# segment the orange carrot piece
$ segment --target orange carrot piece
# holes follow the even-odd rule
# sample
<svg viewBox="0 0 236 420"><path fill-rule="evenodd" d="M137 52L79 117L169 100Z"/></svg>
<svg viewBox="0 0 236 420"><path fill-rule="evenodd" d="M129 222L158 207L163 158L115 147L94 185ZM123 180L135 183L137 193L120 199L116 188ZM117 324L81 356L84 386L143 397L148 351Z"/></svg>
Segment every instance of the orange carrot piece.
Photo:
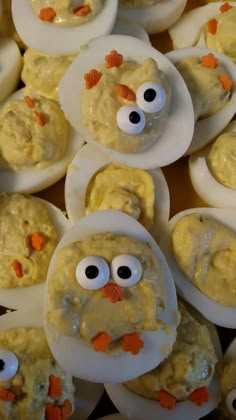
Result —
<svg viewBox="0 0 236 420"><path fill-rule="evenodd" d="M201 406L206 402L209 401L210 397L209 393L206 387L201 387L192 392L188 397L188 399L195 403L196 405Z"/></svg>
<svg viewBox="0 0 236 420"><path fill-rule="evenodd" d="M102 289L102 293L103 297L106 297L111 303L115 303L119 301L122 301L124 297L121 287L117 284L113 283L107 283Z"/></svg>
<svg viewBox="0 0 236 420"><path fill-rule="evenodd" d="M13 261L12 265L16 275L18 278L22 278L23 276L23 271L21 263L17 260L16 259L14 260Z"/></svg>
<svg viewBox="0 0 236 420"><path fill-rule="evenodd" d="M65 400L62 407L61 408L61 419L63 420L67 420L70 416L72 412L72 405L70 401L69 400Z"/></svg>
<svg viewBox="0 0 236 420"><path fill-rule="evenodd" d="M91 69L89 72L84 75L84 79L86 83L86 88L89 89L90 89L96 85L99 81L102 75L103 74L99 72L95 69Z"/></svg>
<svg viewBox="0 0 236 420"><path fill-rule="evenodd" d="M41 233L37 232L35 232L29 236L29 243L31 248L37 251L41 251L43 249L45 241L44 242L44 237Z"/></svg>
<svg viewBox="0 0 236 420"><path fill-rule="evenodd" d="M123 336L122 349L127 352L131 352L134 355L138 354L142 348L143 348L144 344L143 340L141 340L139 334L136 332L128 334L127 334Z"/></svg>
<svg viewBox="0 0 236 420"><path fill-rule="evenodd" d="M201 57L201 64L203 67L212 68L216 68L218 65L218 59L213 55L215 54L210 53L206 55Z"/></svg>
<svg viewBox="0 0 236 420"><path fill-rule="evenodd" d="M37 122L40 126L44 126L45 124L45 122L43 116L39 113L37 112L39 111L34 111L34 114L37 120Z"/></svg>
<svg viewBox="0 0 236 420"><path fill-rule="evenodd" d="M106 66L108 69L114 67L119 67L123 62L123 56L116 51L117 50L112 50L109 54L105 56L105 60L107 64Z"/></svg>
<svg viewBox="0 0 236 420"><path fill-rule="evenodd" d="M26 103L30 108L34 108L35 107L35 103L34 102L30 96L24 96L24 99Z"/></svg>
<svg viewBox="0 0 236 420"><path fill-rule="evenodd" d="M88 5L84 5L86 6L77 7L79 8L75 9L73 13L75 14L73 15L79 16L77 17L86 15L91 12L91 7Z"/></svg>
<svg viewBox="0 0 236 420"><path fill-rule="evenodd" d="M48 8L42 8L40 11L39 16L40 20L47 22L50 22L55 18L56 14L55 10L51 7L46 7Z"/></svg>
<svg viewBox="0 0 236 420"><path fill-rule="evenodd" d="M61 411L60 407L58 407L54 405L51 403L46 403L45 408L45 419L48 420L62 420L61 417Z"/></svg>
<svg viewBox="0 0 236 420"><path fill-rule="evenodd" d="M61 379L62 378L51 375L49 377L49 384L48 395L52 398L59 396L62 394L62 384Z"/></svg>
<svg viewBox="0 0 236 420"><path fill-rule="evenodd" d="M233 6L232 6L227 2L226 2L222 4L219 9L221 12L222 13L224 13L231 9Z"/></svg>
<svg viewBox="0 0 236 420"><path fill-rule="evenodd" d="M97 335L97 336L92 339L92 343L93 347L96 352L99 351L106 352L111 341L111 337L106 332L102 332Z"/></svg>
<svg viewBox="0 0 236 420"><path fill-rule="evenodd" d="M210 20L209 20L207 24L208 32L212 34L213 35L215 35L217 31L217 25L218 23L216 19L215 18Z"/></svg>
<svg viewBox="0 0 236 420"><path fill-rule="evenodd" d="M122 84L117 84L116 87L116 93L120 96L130 101L134 101L136 98L135 92L126 85Z"/></svg>
<svg viewBox="0 0 236 420"><path fill-rule="evenodd" d="M159 390L157 393L157 398L159 401L161 407L170 410L174 409L176 404L176 398L166 391L164 390Z"/></svg>
<svg viewBox="0 0 236 420"><path fill-rule="evenodd" d="M233 85L233 81L226 75L223 75L218 78L223 88L228 91L231 90L231 89Z"/></svg>
<svg viewBox="0 0 236 420"><path fill-rule="evenodd" d="M14 401L16 396L13 392L5 388L1 387L0 388L0 400L9 401Z"/></svg>

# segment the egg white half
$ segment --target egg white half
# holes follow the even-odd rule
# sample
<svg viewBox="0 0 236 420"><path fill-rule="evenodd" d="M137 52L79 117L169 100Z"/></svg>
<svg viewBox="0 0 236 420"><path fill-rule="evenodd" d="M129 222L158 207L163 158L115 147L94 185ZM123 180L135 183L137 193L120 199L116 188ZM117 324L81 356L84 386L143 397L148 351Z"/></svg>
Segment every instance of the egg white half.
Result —
<svg viewBox="0 0 236 420"><path fill-rule="evenodd" d="M207 161L207 157L212 145L212 143L205 148L195 154L191 155L189 159L189 172L191 181L194 188L197 193L202 199L204 202L213 207L236 207L236 190L228 187L222 184L213 176L208 167ZM224 132L236 131L236 125L231 123Z"/></svg>
<svg viewBox="0 0 236 420"><path fill-rule="evenodd" d="M86 192L90 181L93 176L104 167L113 162L111 160L106 154L90 144L87 144L79 151L69 166L66 177L65 186L65 201L68 217L72 224L85 215L85 206ZM170 197L167 183L161 169L150 170L149 172L153 179L155 190L154 215L154 224L151 233L155 240L160 238L169 218L170 204Z"/></svg>
<svg viewBox="0 0 236 420"><path fill-rule="evenodd" d="M17 288L11 288L7 289L3 288L0 288L0 305L12 309L22 309L22 310L31 308L32 311L36 307L40 309L41 313L43 311L42 307L44 298L45 282L43 282L32 286ZM38 198L34 197L35 200L39 200L45 206L54 225L58 234L58 239L60 240L67 230L71 227L71 223L69 221L65 216L61 210L49 202Z"/></svg>
<svg viewBox="0 0 236 420"><path fill-rule="evenodd" d="M62 28L50 23L41 21L34 12L30 4L29 0L12 0L12 14L14 23L17 31L26 45L30 48L46 54L68 55L78 52L82 45L88 42L90 39L104 35L111 32L116 18L118 4L118 0L104 0L104 4L100 13L92 20L81 25Z"/></svg>
<svg viewBox="0 0 236 420"><path fill-rule="evenodd" d="M0 102L4 101L16 88L20 80L20 76L22 67L22 59L20 51L16 43L12 40L8 38L0 38L0 61L1 65L0 70Z"/></svg>
<svg viewBox="0 0 236 420"><path fill-rule="evenodd" d="M166 54L173 64L177 64L181 60L188 57L201 57L210 53L213 53L216 58L218 58L219 62L229 73L233 82L232 94L229 100L221 110L209 117L197 120L195 126L192 140L186 154L191 154L199 150L206 145L223 130L235 114L236 106L236 79L235 64L226 56L210 49L197 47L190 48L185 48L177 50L174 50Z"/></svg>
<svg viewBox="0 0 236 420"><path fill-rule="evenodd" d="M217 325L227 328L236 328L236 308L220 304L206 296L196 287L190 281L180 269L176 261L172 251L171 236L172 231L177 221L186 214L196 213L212 217L217 221L221 223L236 233L236 211L232 209L208 208L194 208L192 209L184 210L174 216L169 222L169 234L162 240L161 247L165 255L175 281L178 292L181 296L201 313L205 316L205 318Z"/></svg>
<svg viewBox="0 0 236 420"><path fill-rule="evenodd" d="M225 1L217 2L209 3L201 7L196 8L183 15L169 30L169 33L172 40L174 49L190 47L195 45L200 46L206 46L204 35L202 32L203 27L208 21L221 13L219 9L224 2ZM236 6L236 2L231 1L227 1L228 5Z"/></svg>
<svg viewBox="0 0 236 420"><path fill-rule="evenodd" d="M64 236L58 245L53 256L48 271L47 286L53 271L58 252L63 246L93 234L101 232L112 232L118 234L125 234L137 240L148 242L152 250L163 270L164 280L160 290L166 297L166 309L162 311L161 316L162 320L171 328L168 335L163 330L151 332L143 332L141 336L144 342L144 347L140 353L134 356L125 352L115 357L109 355L101 352L94 352L91 346L82 339L68 336L63 336L51 325L45 321L45 329L51 351L58 362L63 368L74 376L79 377L94 382L121 382L135 377L153 368L161 362L167 356L166 349L168 348L170 352L176 337L176 321L177 301L174 283L169 269L165 259L162 253L149 233L135 219L121 212L108 210L95 212L79 220ZM46 289L45 310L45 316L47 313L49 303Z"/></svg>
<svg viewBox="0 0 236 420"><path fill-rule="evenodd" d="M117 18L115 22L115 24L112 30L112 34L122 35L126 35L134 37L139 39L145 42L149 45L151 45L151 43L148 34L142 26L136 23L130 21L124 18Z"/></svg>
<svg viewBox="0 0 236 420"><path fill-rule="evenodd" d="M126 18L133 22L137 23L141 25L146 29L149 34L153 34L161 32L171 27L178 19L181 15L185 7L187 0L159 0L156 4L144 7L127 7L120 5L118 9L118 17Z"/></svg>
<svg viewBox="0 0 236 420"><path fill-rule="evenodd" d="M5 192L35 193L41 191L57 182L65 175L68 166L76 153L84 143L82 139L74 129L70 125L66 149L64 155L61 159L54 162L48 166L43 168L32 167L19 170L20 171L6 170L0 170L0 191ZM23 88L13 93L5 102L0 105L0 111L2 111L4 107L9 100L22 99L27 95L27 89Z"/></svg>
<svg viewBox="0 0 236 420"><path fill-rule="evenodd" d="M192 102L184 81L173 65L165 56L155 49L142 41L132 37L117 35L109 35L92 40L84 50L78 55L61 80L59 84L59 96L61 105L66 116L72 125L86 142L92 142L99 148L106 152L110 157L127 165L139 168L150 169L164 166L173 162L183 155L189 146L193 135L194 121ZM154 145L142 153L123 153L104 147L95 140L89 128L83 126L83 118L81 110L81 97L84 86L84 81L83 77L90 69L95 68L102 64L106 54L115 49L124 56L124 60L130 60L142 63L146 58L151 57L157 62L158 66L164 73L169 81L172 93L171 104L167 121L162 133Z"/></svg>

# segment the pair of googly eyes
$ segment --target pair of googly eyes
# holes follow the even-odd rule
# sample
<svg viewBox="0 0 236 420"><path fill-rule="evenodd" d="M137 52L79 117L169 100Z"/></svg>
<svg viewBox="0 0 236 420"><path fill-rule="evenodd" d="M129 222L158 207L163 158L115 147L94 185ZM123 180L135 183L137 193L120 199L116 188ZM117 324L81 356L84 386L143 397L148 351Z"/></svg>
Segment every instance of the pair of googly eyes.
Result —
<svg viewBox="0 0 236 420"><path fill-rule="evenodd" d="M18 369L18 360L14 353L11 352L6 350L0 350L0 381L5 381L11 379L16 373Z"/></svg>
<svg viewBox="0 0 236 420"><path fill-rule="evenodd" d="M161 111L164 107L166 102L166 93L164 89L160 84L152 82L146 82L139 87L136 93L136 101L137 105L125 105L120 108L117 114L116 118L118 127L124 132L131 135L135 135L141 133L145 127L146 121L144 112L149 113L157 113Z"/></svg>
<svg viewBox="0 0 236 420"><path fill-rule="evenodd" d="M96 290L101 288L105 286L108 282L111 276L118 285L122 287L130 287L136 284L140 279L142 275L142 267L140 261L136 257L127 254L123 254L118 256L113 259L109 267L106 261L102 257L96 256L88 256L82 259L78 264L76 268L76 278L79 284L84 288L88 290Z"/></svg>
<svg viewBox="0 0 236 420"><path fill-rule="evenodd" d="M236 418L236 388L233 388L228 394L225 401L226 402L226 406L229 412Z"/></svg>

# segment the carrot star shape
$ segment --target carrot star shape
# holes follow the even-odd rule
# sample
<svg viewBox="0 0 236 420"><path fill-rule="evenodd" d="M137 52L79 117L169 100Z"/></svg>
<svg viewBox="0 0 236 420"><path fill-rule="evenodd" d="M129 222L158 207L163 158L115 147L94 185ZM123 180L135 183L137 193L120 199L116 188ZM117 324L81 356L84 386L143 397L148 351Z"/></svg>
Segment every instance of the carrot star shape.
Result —
<svg viewBox="0 0 236 420"><path fill-rule="evenodd" d="M39 16L40 20L47 22L52 22L56 15L56 14L55 10L51 7L47 7L40 10Z"/></svg>
<svg viewBox="0 0 236 420"><path fill-rule="evenodd" d="M102 332L100 333L92 339L92 344L95 351L97 352L99 351L106 352L111 341L111 337L106 332Z"/></svg>
<svg viewBox="0 0 236 420"><path fill-rule="evenodd" d="M127 334L123 336L122 349L127 352L131 352L133 355L137 355L143 347L144 345L144 343L140 338L139 334L136 332L128 334Z"/></svg>
<svg viewBox="0 0 236 420"><path fill-rule="evenodd" d="M212 19L210 20L209 20L207 24L208 32L212 34L213 35L215 35L217 31L217 24L218 24L216 19Z"/></svg>
<svg viewBox="0 0 236 420"><path fill-rule="evenodd" d="M157 398L159 401L161 407L170 410L174 409L176 404L176 398L166 391L164 390L159 390L157 393Z"/></svg>
<svg viewBox="0 0 236 420"><path fill-rule="evenodd" d="M206 387L201 387L192 392L188 397L188 399L195 403L198 406L202 406L205 402L209 401L210 397L209 393Z"/></svg>
<svg viewBox="0 0 236 420"><path fill-rule="evenodd" d="M111 303L115 303L119 301L123 300L124 296L121 288L118 284L108 283L102 289L102 295L108 299Z"/></svg>
<svg viewBox="0 0 236 420"><path fill-rule="evenodd" d="M105 60L107 64L106 66L108 69L114 67L119 67L123 62L123 56L116 51L117 50L112 50L109 55L107 55L105 56Z"/></svg>
<svg viewBox="0 0 236 420"><path fill-rule="evenodd" d="M89 72L84 75L84 78L87 90L88 89L90 89L96 85L99 81L102 75L103 74L99 72L95 69L91 69Z"/></svg>
<svg viewBox="0 0 236 420"><path fill-rule="evenodd" d="M120 96L127 100L132 101L134 101L136 97L135 92L126 85L122 84L117 84L116 87L116 93Z"/></svg>
<svg viewBox="0 0 236 420"><path fill-rule="evenodd" d="M219 10L220 8L221 13L224 13L231 9L233 6L232 6L227 2L225 3L224 3L220 6Z"/></svg>
<svg viewBox="0 0 236 420"><path fill-rule="evenodd" d="M223 88L228 91L231 90L231 89L233 85L233 81L226 75L223 75L218 78Z"/></svg>
<svg viewBox="0 0 236 420"><path fill-rule="evenodd" d="M215 54L210 53L206 55L201 57L201 64L203 67L212 68L216 68L218 65L218 59L213 55Z"/></svg>

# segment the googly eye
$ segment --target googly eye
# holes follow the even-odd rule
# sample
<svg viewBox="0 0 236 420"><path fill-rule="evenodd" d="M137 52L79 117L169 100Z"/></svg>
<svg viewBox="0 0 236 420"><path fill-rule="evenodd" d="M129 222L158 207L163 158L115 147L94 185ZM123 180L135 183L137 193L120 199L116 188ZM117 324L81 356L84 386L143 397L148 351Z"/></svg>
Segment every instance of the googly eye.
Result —
<svg viewBox="0 0 236 420"><path fill-rule="evenodd" d="M0 350L0 381L3 381L11 379L16 373L18 369L18 360L14 353L11 352L6 350Z"/></svg>
<svg viewBox="0 0 236 420"><path fill-rule="evenodd" d="M111 267L111 275L115 282L119 285L123 287L129 287L135 285L140 279L142 275L142 266L139 260L135 257L127 254L123 254L116 257L112 260Z"/></svg>
<svg viewBox="0 0 236 420"><path fill-rule="evenodd" d="M76 278L79 284L84 288L88 290L96 290L102 288L108 281L110 276L110 272L109 267L105 260L103 258L96 256L89 256L82 259L78 264L76 268Z"/></svg>
<svg viewBox="0 0 236 420"><path fill-rule="evenodd" d="M119 110L116 117L118 127L124 132L131 135L135 135L141 133L145 126L145 117L144 113L139 107L132 105L123 105Z"/></svg>
<svg viewBox="0 0 236 420"><path fill-rule="evenodd" d="M236 388L233 388L228 394L226 398L226 405L228 410L232 415L236 416Z"/></svg>
<svg viewBox="0 0 236 420"><path fill-rule="evenodd" d="M149 113L153 113L160 112L163 108L166 102L166 93L164 88L160 84L152 82L146 82L139 87L136 93L136 100L137 104L144 112Z"/></svg>

